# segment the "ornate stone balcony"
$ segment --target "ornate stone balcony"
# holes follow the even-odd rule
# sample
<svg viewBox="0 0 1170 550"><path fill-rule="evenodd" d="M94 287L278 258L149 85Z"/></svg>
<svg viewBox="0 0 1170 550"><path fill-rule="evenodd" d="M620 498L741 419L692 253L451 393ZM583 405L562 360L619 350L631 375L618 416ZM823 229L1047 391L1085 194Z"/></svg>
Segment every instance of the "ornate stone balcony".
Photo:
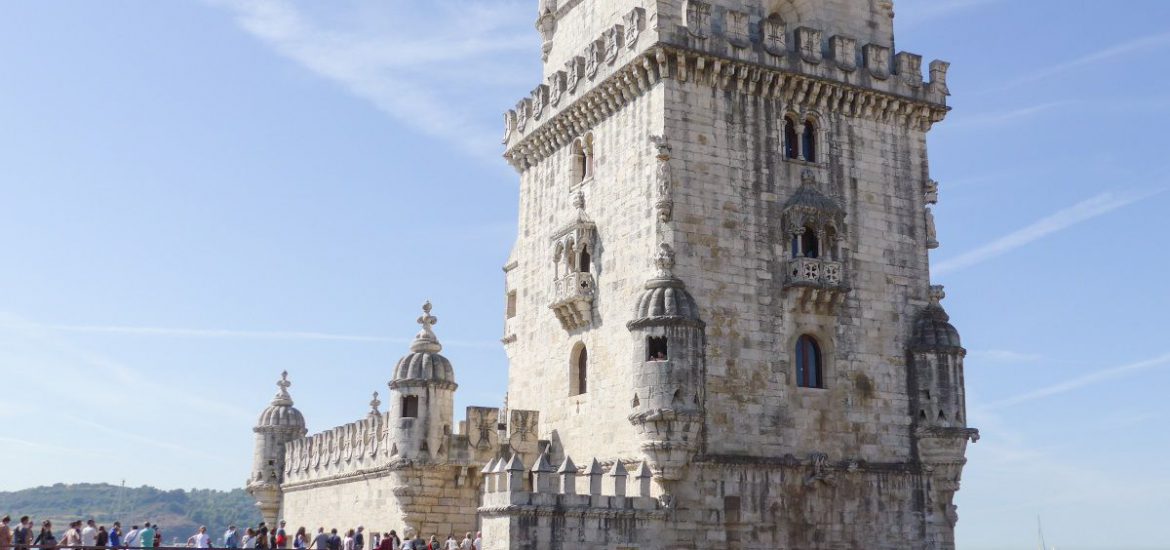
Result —
<svg viewBox="0 0 1170 550"><path fill-rule="evenodd" d="M799 257L787 260L784 286L785 290L795 295L801 308L807 310L811 306L821 313L828 313L839 304L849 289L846 284L842 265L840 262L815 258Z"/></svg>
<svg viewBox="0 0 1170 550"><path fill-rule="evenodd" d="M592 310L595 291L595 281L591 273L584 272L574 272L563 276L554 282L552 302L550 306L565 330L572 330L588 326L592 320Z"/></svg>

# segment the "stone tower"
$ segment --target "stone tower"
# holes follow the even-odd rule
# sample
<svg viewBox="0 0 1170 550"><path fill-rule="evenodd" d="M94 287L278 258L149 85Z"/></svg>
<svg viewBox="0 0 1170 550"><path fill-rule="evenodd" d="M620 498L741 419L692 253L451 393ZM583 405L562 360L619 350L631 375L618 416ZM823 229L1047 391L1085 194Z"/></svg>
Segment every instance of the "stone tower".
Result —
<svg viewBox="0 0 1170 550"><path fill-rule="evenodd" d="M304 437L307 432L304 418L301 412L293 406L293 401L288 389L291 384L286 370L277 383L278 391L269 406L263 410L253 431L255 435L254 456L252 472L246 485L248 492L256 499L263 518L270 526L275 524L282 507L282 492L281 485L284 481L284 477L286 457L285 446L288 442Z"/></svg>
<svg viewBox="0 0 1170 550"><path fill-rule="evenodd" d="M410 352L399 360L388 384L390 391L390 420L388 424L392 429L390 456L395 459L429 462L445 462L447 455L447 441L452 432L454 393L457 387L452 366L449 360L439 353L443 349L431 327L439 320L430 314L432 307L429 301L422 306L423 313L417 320L421 327L410 347Z"/></svg>
<svg viewBox="0 0 1170 550"><path fill-rule="evenodd" d="M731 548L954 548L955 505L966 442L978 436L965 422L962 349L929 278L929 250L938 246L930 205L937 201L937 184L930 179L926 134L947 115L947 62L932 61L924 80L921 56L894 50L893 1L882 0L539 0L536 24L543 67L540 84L505 114L505 157L520 173L519 232L505 269L505 348L509 358L509 406L539 411L539 434L550 457L599 457L622 475L636 464L647 466L671 527L654 539L667 548L690 548L713 537Z"/></svg>

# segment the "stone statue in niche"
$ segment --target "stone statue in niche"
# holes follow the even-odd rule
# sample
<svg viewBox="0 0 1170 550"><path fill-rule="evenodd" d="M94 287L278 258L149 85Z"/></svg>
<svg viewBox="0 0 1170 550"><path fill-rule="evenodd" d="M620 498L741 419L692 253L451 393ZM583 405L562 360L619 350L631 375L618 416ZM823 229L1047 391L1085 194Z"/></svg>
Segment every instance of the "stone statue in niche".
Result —
<svg viewBox="0 0 1170 550"><path fill-rule="evenodd" d="M658 218L662 222L669 222L672 217L673 204L671 193L673 184L670 166L671 148L665 136L651 136L651 140L657 150L657 166L655 179L657 196L655 206Z"/></svg>

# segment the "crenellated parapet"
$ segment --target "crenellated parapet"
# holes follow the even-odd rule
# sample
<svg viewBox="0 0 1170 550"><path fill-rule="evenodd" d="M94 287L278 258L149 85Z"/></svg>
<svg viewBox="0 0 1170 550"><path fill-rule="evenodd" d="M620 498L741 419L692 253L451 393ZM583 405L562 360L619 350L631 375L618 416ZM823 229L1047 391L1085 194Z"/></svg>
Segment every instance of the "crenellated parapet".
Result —
<svg viewBox="0 0 1170 550"><path fill-rule="evenodd" d="M568 456L558 468L551 465L543 453L528 466L518 454L491 462L483 469L482 503L479 509L487 549L534 548L596 548L614 544L654 544L655 530L645 528L665 521L668 507L652 495L650 467L644 463L628 465L616 460L606 469L594 458L587 467L578 468Z"/></svg>
<svg viewBox="0 0 1170 550"><path fill-rule="evenodd" d="M820 28L796 27L756 14L732 12L698 2L688 2L688 16L672 29L656 29L654 43L628 35L628 27L618 20L565 64L565 70L552 72L546 81L504 115L506 158L521 172L557 151L666 79L705 85L736 93L777 100L790 112L830 114L902 124L925 130L946 116L948 62L936 60L929 63L929 81L923 78L922 56L907 52L894 52L884 44L858 44L857 39L841 35L827 36ZM722 24L711 25L713 15L727 21ZM632 17L640 21L643 16L635 9Z"/></svg>

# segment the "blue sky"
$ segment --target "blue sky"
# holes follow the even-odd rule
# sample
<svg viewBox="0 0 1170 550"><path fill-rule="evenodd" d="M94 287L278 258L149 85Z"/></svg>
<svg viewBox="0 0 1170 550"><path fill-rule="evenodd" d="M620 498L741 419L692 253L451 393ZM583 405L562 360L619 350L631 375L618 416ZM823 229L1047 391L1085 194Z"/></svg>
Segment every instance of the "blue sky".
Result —
<svg viewBox="0 0 1170 550"><path fill-rule="evenodd" d="M359 418L408 344L422 300L434 301L438 333L461 381L457 406L499 403L505 388L501 272L515 228L516 174L499 157L500 113L537 83L539 67L533 0L317 3L199 1L98 3L8 2L0 27L0 229L5 261L0 272L0 451L5 455L0 491L60 481L120 481L169 487L239 487L250 465L251 427L283 368L291 372L294 396L314 431ZM932 173L942 186L936 214L942 247L933 253L935 280L948 287L946 305L969 350L966 374L970 419L984 437L971 448L959 499L959 542L963 548L1034 548L1037 515L1042 515L1049 542L1063 549L1170 548L1161 525L1170 509L1169 406L1163 395L1170 384L1168 221L1170 166L1163 129L1170 125L1170 3L1157 0L1112 2L1085 9L1054 0L899 0L896 12L898 48L951 61L952 115L930 135Z"/></svg>

